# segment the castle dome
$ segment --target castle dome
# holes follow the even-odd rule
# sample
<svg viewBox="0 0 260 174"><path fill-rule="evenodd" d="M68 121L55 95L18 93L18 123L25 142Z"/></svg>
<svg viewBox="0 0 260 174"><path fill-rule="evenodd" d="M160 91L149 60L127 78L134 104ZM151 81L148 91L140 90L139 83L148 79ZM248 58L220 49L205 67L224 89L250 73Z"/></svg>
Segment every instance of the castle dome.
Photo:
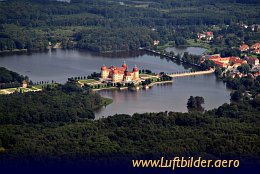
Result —
<svg viewBox="0 0 260 174"><path fill-rule="evenodd" d="M127 64L124 62L122 65L123 68L127 68Z"/></svg>
<svg viewBox="0 0 260 174"><path fill-rule="evenodd" d="M101 70L107 70L107 68L104 64L101 68Z"/></svg>
<svg viewBox="0 0 260 174"><path fill-rule="evenodd" d="M133 72L138 72L139 70L135 64L135 67L133 68Z"/></svg>

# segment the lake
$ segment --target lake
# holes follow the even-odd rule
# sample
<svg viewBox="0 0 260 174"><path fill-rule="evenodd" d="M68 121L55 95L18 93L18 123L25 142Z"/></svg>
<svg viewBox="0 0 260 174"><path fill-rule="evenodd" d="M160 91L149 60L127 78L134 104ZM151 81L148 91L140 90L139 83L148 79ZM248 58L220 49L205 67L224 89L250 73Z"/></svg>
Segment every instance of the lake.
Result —
<svg viewBox="0 0 260 174"><path fill-rule="evenodd" d="M171 52L171 51L175 53L175 55L180 54L181 56L185 53L183 52L188 52L190 54L196 55L200 55L204 53L206 50L205 48L195 47L169 47L165 49L167 52Z"/></svg>
<svg viewBox="0 0 260 174"><path fill-rule="evenodd" d="M0 65L18 73L29 76L31 80L35 82L40 81L49 81L53 80L62 83L66 82L68 77L83 76L89 75L93 72L100 72L100 67L104 64L108 66L112 65L121 66L125 60L129 68L133 68L135 64L141 69L149 69L156 73L163 72L167 72L165 73L188 71L190 67L179 63L173 62L168 59L142 52L122 53L107 55L96 54L85 51L73 50L67 50L57 49L57 50L41 53L35 53L31 54L6 56L0 57ZM113 103L96 111L96 118L122 113L128 114L148 112L171 111L186 112L187 110L186 106L187 100L191 95L204 97L205 101L204 109L211 109L219 106L226 102L229 103L230 96L229 95L230 91L226 89L225 84L221 81L217 81L215 76L212 73L211 75L193 76L180 78L176 78L172 84L155 85L152 89L136 91L101 91L99 92L102 96L111 98L113 99Z"/></svg>

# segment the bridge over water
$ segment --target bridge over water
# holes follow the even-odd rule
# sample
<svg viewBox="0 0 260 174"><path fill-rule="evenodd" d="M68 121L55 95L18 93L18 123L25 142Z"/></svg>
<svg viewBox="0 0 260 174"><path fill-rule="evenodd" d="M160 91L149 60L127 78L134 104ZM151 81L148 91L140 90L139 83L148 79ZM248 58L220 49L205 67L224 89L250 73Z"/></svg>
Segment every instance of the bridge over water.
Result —
<svg viewBox="0 0 260 174"><path fill-rule="evenodd" d="M214 69L209 69L211 70L202 71L190 72L176 73L169 73L165 75L167 75L171 77L181 77L190 76L201 75L210 74L214 73Z"/></svg>
<svg viewBox="0 0 260 174"><path fill-rule="evenodd" d="M201 67L199 64L197 64L183 60L184 59L178 59L174 56L172 56L166 53L162 53L158 51L153 50L146 48L139 48L140 50L144 50L150 52L151 52L158 55L169 58L173 60L180 61L180 62L192 65L192 66Z"/></svg>

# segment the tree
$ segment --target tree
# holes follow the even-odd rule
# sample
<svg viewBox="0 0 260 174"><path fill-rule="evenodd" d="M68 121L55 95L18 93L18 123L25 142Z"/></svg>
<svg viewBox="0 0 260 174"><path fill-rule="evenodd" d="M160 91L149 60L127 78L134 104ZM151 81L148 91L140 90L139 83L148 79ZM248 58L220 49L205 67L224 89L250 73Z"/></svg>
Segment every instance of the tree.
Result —
<svg viewBox="0 0 260 174"><path fill-rule="evenodd" d="M213 68L217 65L213 62L215 61L210 60L206 60L201 64L201 68L204 70L208 70L209 68Z"/></svg>
<svg viewBox="0 0 260 174"><path fill-rule="evenodd" d="M189 98L187 103L187 107L189 111L203 111L204 109L202 106L203 103L204 105L204 101L205 102L203 97L197 96L196 97L190 96L190 98Z"/></svg>
<svg viewBox="0 0 260 174"><path fill-rule="evenodd" d="M231 96L231 100L234 101L240 101L242 97L242 92L239 90L236 91L230 94Z"/></svg>
<svg viewBox="0 0 260 174"><path fill-rule="evenodd" d="M240 66L236 68L240 71L239 72L246 74L250 72L250 66L247 64L243 64Z"/></svg>
<svg viewBox="0 0 260 174"><path fill-rule="evenodd" d="M178 53L176 56L177 61L178 60L181 60L181 55Z"/></svg>
<svg viewBox="0 0 260 174"><path fill-rule="evenodd" d="M216 68L215 70L215 74L218 78L222 77L222 74L223 72L221 68Z"/></svg>

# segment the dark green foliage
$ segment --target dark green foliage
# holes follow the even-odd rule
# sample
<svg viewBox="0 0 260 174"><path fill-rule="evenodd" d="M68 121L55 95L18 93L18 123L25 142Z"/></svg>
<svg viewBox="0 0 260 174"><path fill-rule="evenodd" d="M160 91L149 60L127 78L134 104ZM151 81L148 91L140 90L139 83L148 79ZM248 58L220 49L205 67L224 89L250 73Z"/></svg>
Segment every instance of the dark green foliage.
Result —
<svg viewBox="0 0 260 174"><path fill-rule="evenodd" d="M10 71L3 67L0 67L0 89L10 88L14 88L19 87L21 86L21 82L24 80L29 81L28 77L20 75L18 73L11 71Z"/></svg>
<svg viewBox="0 0 260 174"><path fill-rule="evenodd" d="M243 95L241 91L236 91L232 93L231 94L231 100L234 101L240 101L242 99L242 95Z"/></svg>
<svg viewBox="0 0 260 174"><path fill-rule="evenodd" d="M255 93L259 93L260 91L260 85L259 81L258 81L250 76L245 76L247 77L237 78L239 77L232 78L228 77L223 80L226 82L227 87L228 87L235 90L248 90L255 91Z"/></svg>
<svg viewBox="0 0 260 174"><path fill-rule="evenodd" d="M201 56L197 55L193 55L188 53L189 52L184 52L182 59L183 60L186 62L194 64L200 64L200 60ZM178 56L177 59L179 60Z"/></svg>
<svg viewBox="0 0 260 174"><path fill-rule="evenodd" d="M202 106L203 103L204 105L204 101L205 102L203 97L195 96L197 97L190 96L190 98L189 98L187 103L187 107L189 111L203 111L204 109Z"/></svg>
<svg viewBox="0 0 260 174"><path fill-rule="evenodd" d="M2 125L0 128L0 140L4 148L9 150L0 155L0 161L5 161L14 156L18 159L35 159L39 160L48 159L55 159L57 160L68 159L72 162L74 158L85 160L99 158L113 159L118 158L125 159L126 156L137 157L152 155L167 155L171 156L184 155L190 156L199 155L203 155L219 158L236 158L246 161L248 158L255 159L259 158L258 154L260 150L259 127L260 119L259 114L260 104L254 100L252 103L244 102L230 104L225 104L217 109L203 113L194 112L188 113L163 112L157 113L133 114L133 116L123 115L115 115L101 120L59 124L54 124L50 126L41 125Z"/></svg>
<svg viewBox="0 0 260 174"><path fill-rule="evenodd" d="M170 0L159 1L155 0L149 1L124 1L125 5L120 5L119 1L115 0L108 1L104 0L93 1L75 0L70 3L65 3L52 1L30 0L14 0L10 1L0 1L0 51L18 49L41 50L46 49L49 41L54 45L59 41L64 48L71 48L75 47L88 49L101 52L134 50L144 46L151 47L153 40L160 40L160 44L164 44L171 40L174 46L182 45L186 45L188 38L196 38L197 33L207 29L211 25L227 24L232 25L242 21L247 24L259 23L259 7L255 1L245 2L232 1L192 0L186 1L178 0L174 1ZM222 35L224 39L214 39L212 44L224 44L229 48L237 45L241 35L241 29L231 27L232 31L226 30L216 31L216 35ZM250 32L246 32L244 37L246 42L254 42L259 36ZM225 32L232 33L236 35L226 35Z"/></svg>
<svg viewBox="0 0 260 174"><path fill-rule="evenodd" d="M94 119L94 114L92 110L102 105L102 98L97 94L85 91L71 83L66 84L61 86L53 89L47 89L42 92L36 92L38 93L31 92L20 94L22 93L16 93L9 95L0 95L0 124L17 124L32 123L55 122L74 122L82 118Z"/></svg>
<svg viewBox="0 0 260 174"><path fill-rule="evenodd" d="M145 28L138 28L130 27L132 28L111 29L113 30L103 29L97 29L82 31L81 32L76 34L76 38L78 38L78 42L77 46L80 48L84 48L97 52L101 52L122 51L136 50L140 47L144 47L151 46L153 40L151 36L152 32L152 31Z"/></svg>
<svg viewBox="0 0 260 174"><path fill-rule="evenodd" d="M0 84L3 83L9 83L16 82L20 83L24 80L28 79L28 77L26 77L22 76L17 73L6 69L7 68L1 67L0 68Z"/></svg>
<svg viewBox="0 0 260 174"><path fill-rule="evenodd" d="M216 63L215 65L214 61L210 60L205 60L201 65L201 69L204 70L208 70L208 69L216 67Z"/></svg>
<svg viewBox="0 0 260 174"><path fill-rule="evenodd" d="M244 74L246 74L250 72L250 65L248 64L242 64L241 66L237 67L237 70L240 70L238 71Z"/></svg>

